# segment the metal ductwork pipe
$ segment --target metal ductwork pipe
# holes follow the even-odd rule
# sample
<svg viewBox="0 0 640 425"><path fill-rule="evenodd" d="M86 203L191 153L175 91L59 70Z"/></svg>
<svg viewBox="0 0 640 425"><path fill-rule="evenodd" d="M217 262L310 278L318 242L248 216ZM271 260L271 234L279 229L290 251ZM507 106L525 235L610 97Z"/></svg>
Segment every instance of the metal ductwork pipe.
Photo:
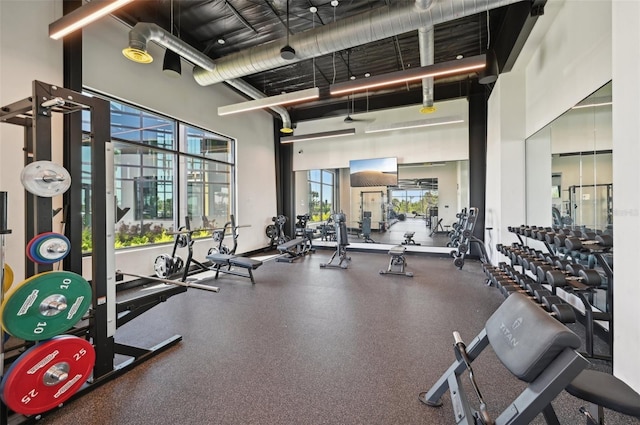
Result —
<svg viewBox="0 0 640 425"><path fill-rule="evenodd" d="M240 79L226 80L226 83L254 99L259 99L264 98L267 96L246 82ZM281 132L286 133L291 133L293 130L290 116L286 108L279 106L273 106L269 108L281 116L282 124Z"/></svg>
<svg viewBox="0 0 640 425"><path fill-rule="evenodd" d="M521 0L485 0L481 2L477 0L419 0L415 3L383 7L341 20L301 33L289 36L289 44L296 49L296 57L291 60L281 59L280 48L287 43L285 38L237 52L214 61L215 69L211 71L197 65L193 72L195 80L203 86L209 85L273 69L311 58L321 56L419 29L431 27L441 23L515 3ZM423 5L431 6L425 9Z"/></svg>
<svg viewBox="0 0 640 425"><path fill-rule="evenodd" d="M434 28L432 25L431 27L421 28L418 31L419 40L420 60L421 66L434 65ZM423 98L422 102L423 106L421 110L422 113L430 113L435 111L434 102L434 79L432 77L422 79L422 84Z"/></svg>
<svg viewBox="0 0 640 425"><path fill-rule="evenodd" d="M129 33L129 47L123 50L123 54L128 58L135 61L136 60L127 53L131 52L148 55L147 50L147 42L154 41L158 44L178 54L186 60L196 65L199 69L203 69L209 72L213 71L216 66L212 59L182 41L182 40L155 24L142 22L135 25Z"/></svg>
<svg viewBox="0 0 640 425"><path fill-rule="evenodd" d="M215 64L212 59L202 53L157 25L152 23L137 23L129 33L129 47L123 50L123 54L128 58L134 60L138 57L148 55L147 50L147 43L153 41L165 48L175 52L183 58L204 70L211 71L215 70ZM230 80L226 82L253 99L258 99L266 97L265 95L250 85L241 80ZM284 107L274 106L269 109L280 115L283 123L282 132L288 133L292 132L292 128L290 116Z"/></svg>

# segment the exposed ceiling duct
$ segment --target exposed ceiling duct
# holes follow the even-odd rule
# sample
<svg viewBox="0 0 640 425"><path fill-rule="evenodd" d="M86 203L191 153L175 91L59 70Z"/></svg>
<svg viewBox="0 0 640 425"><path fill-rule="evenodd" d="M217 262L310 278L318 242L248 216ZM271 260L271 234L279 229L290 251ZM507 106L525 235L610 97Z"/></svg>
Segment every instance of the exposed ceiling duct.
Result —
<svg viewBox="0 0 640 425"><path fill-rule="evenodd" d="M139 62L149 62L153 59L147 52L147 43L153 41L161 46L178 54L187 61L192 63L201 69L212 70L216 67L212 59L197 50L183 41L157 25L152 23L137 23L129 33L129 47L123 50L123 54L130 59ZM241 80L228 80L227 83L238 90L254 99L258 99L266 97L265 95L249 84ZM292 133L292 126L290 116L287 110L283 107L274 106L269 108L282 117L282 125L281 131L285 133ZM142 58L147 60L138 60Z"/></svg>
<svg viewBox="0 0 640 425"><path fill-rule="evenodd" d="M352 16L317 28L290 36L289 42L296 50L296 57L290 60L283 59L280 54L280 49L287 39L281 39L243 50L215 60L215 70L210 70L197 66L193 70L195 81L204 86L242 77L284 66L296 62L348 49L357 46L419 29L432 27L440 23L475 14L491 9L516 3L521 0L488 0L479 2L478 0L418 0L413 3L378 8L359 15Z"/></svg>
<svg viewBox="0 0 640 425"><path fill-rule="evenodd" d="M424 28L420 28L418 31L421 66L428 66L434 64L434 26ZM434 79L432 77L422 79L423 89L423 99L422 101L423 107L420 112L427 113L435 112L434 101Z"/></svg>

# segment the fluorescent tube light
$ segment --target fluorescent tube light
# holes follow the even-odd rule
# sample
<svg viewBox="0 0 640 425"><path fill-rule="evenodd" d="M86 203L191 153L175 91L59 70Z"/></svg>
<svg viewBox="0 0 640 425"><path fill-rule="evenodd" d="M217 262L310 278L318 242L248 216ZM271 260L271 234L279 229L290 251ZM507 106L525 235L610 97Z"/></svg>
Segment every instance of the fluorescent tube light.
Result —
<svg viewBox="0 0 640 425"><path fill-rule="evenodd" d="M352 80L330 85L330 95L350 93L359 91L375 89L381 87L392 85L434 77L446 76L484 69L486 66L486 56L484 54L458 60L449 61L431 65L413 68L358 80Z"/></svg>
<svg viewBox="0 0 640 425"><path fill-rule="evenodd" d="M579 103L570 109L577 109L603 106L612 105L612 96L604 96L600 97L589 98L584 100Z"/></svg>
<svg viewBox="0 0 640 425"><path fill-rule="evenodd" d="M283 144L311 140L331 138L352 135L354 135L356 132L355 128L351 128L347 129L339 130L317 133L313 133L304 135L294 136L288 136L280 138L280 143Z"/></svg>
<svg viewBox="0 0 640 425"><path fill-rule="evenodd" d="M221 116L237 113L266 108L273 106L293 103L319 98L319 88L315 87L314 88L273 96L263 98L224 106L218 107L218 115Z"/></svg>
<svg viewBox="0 0 640 425"><path fill-rule="evenodd" d="M49 25L49 34L50 38L57 40L93 22L127 4L134 0L94 0L87 3L62 17Z"/></svg>
<svg viewBox="0 0 640 425"><path fill-rule="evenodd" d="M440 118L419 120L394 123L371 125L365 128L365 133L372 133L390 131L426 127L461 123L465 121L459 116L449 116Z"/></svg>

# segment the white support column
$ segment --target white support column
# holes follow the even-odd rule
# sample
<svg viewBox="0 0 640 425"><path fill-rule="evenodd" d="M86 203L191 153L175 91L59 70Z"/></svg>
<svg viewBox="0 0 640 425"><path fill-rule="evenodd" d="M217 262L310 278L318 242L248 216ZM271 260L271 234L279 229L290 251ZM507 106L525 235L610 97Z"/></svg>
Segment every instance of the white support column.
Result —
<svg viewBox="0 0 640 425"><path fill-rule="evenodd" d="M486 232L485 237L488 252L494 264L504 260L495 250L496 243L510 244L518 239L507 231L507 227L525 223L525 169L524 165L525 143L525 89L524 76L520 73L513 71L509 73L500 75L489 100L488 113L486 216L486 226L493 229Z"/></svg>
<svg viewBox="0 0 640 425"><path fill-rule="evenodd" d="M640 238L640 168L640 87L637 80L640 73L640 4L636 1L625 1L619 0L612 3L612 63L613 85L613 181L615 194L614 201L614 229L615 251L614 259L615 277L614 302L614 374L623 380L637 391L640 391L640 370L637 353L640 349L640 310L638 306L640 302L640 280L637 269L638 259L638 242Z"/></svg>

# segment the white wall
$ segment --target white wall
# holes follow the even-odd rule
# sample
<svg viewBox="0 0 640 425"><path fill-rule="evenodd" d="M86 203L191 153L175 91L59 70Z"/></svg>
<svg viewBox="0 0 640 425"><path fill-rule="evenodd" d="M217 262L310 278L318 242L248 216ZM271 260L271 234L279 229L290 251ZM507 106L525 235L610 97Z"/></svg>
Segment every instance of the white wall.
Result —
<svg viewBox="0 0 640 425"><path fill-rule="evenodd" d="M32 2L20 0L1 0L0 5L0 105L4 106L31 96L33 79L47 83L60 85L62 81L62 43L51 40L48 36L48 25L59 17L62 12L61 2ZM6 260L15 272L14 282L24 279L24 228L25 224L24 209L24 188L20 183L19 176L24 163L24 127L2 123L0 127L0 191L8 191L8 228L12 229L12 234L5 236ZM53 156L54 162L61 163L61 150L56 148ZM54 133L53 145L60 146L61 135ZM57 119L53 123L54 129L61 130L61 120ZM56 199L53 204L58 206L62 200Z"/></svg>
<svg viewBox="0 0 640 425"><path fill-rule="evenodd" d="M296 143L294 150L303 149L303 153L294 156L293 169L300 170L327 168L348 168L350 159L389 157L398 157L398 164L461 160L468 159L468 105L465 98L451 101L437 103L438 111L427 115L419 113L420 105L353 115L353 118L365 120L347 124L343 123L344 117L337 117L298 123L295 135L300 135L346 128L356 128L356 135L329 139L305 141ZM376 133L365 134L364 130L367 125L410 121L444 117L459 116L466 121L458 124Z"/></svg>
<svg viewBox="0 0 640 425"><path fill-rule="evenodd" d="M611 79L611 0L554 0L547 3L544 14L537 21L553 21L546 29L542 26L533 30L544 30L542 37L538 32L534 37L541 37L540 43L535 46L535 51L530 60L524 56L518 59L517 67L526 66L526 136L531 135L586 97Z"/></svg>
<svg viewBox="0 0 640 425"><path fill-rule="evenodd" d="M492 262L497 263L504 260L495 249L495 243L510 244L517 241L516 237L507 231L507 227L521 224L525 216L525 131L525 105L524 74L515 71L499 76L488 103L487 152L487 180L485 229L485 246Z"/></svg>
<svg viewBox="0 0 640 425"><path fill-rule="evenodd" d="M615 270L614 313L614 373L633 387L636 391L640 391L640 371L637 354L640 350L640 310L638 306L640 299L640 285L638 285L638 251L637 244L640 239L640 198L638 190L640 186L640 143L640 86L637 79L640 74L640 3L633 1L614 1L612 8L613 47L612 51L613 73L613 168L614 198L614 233L615 247L614 266Z"/></svg>

